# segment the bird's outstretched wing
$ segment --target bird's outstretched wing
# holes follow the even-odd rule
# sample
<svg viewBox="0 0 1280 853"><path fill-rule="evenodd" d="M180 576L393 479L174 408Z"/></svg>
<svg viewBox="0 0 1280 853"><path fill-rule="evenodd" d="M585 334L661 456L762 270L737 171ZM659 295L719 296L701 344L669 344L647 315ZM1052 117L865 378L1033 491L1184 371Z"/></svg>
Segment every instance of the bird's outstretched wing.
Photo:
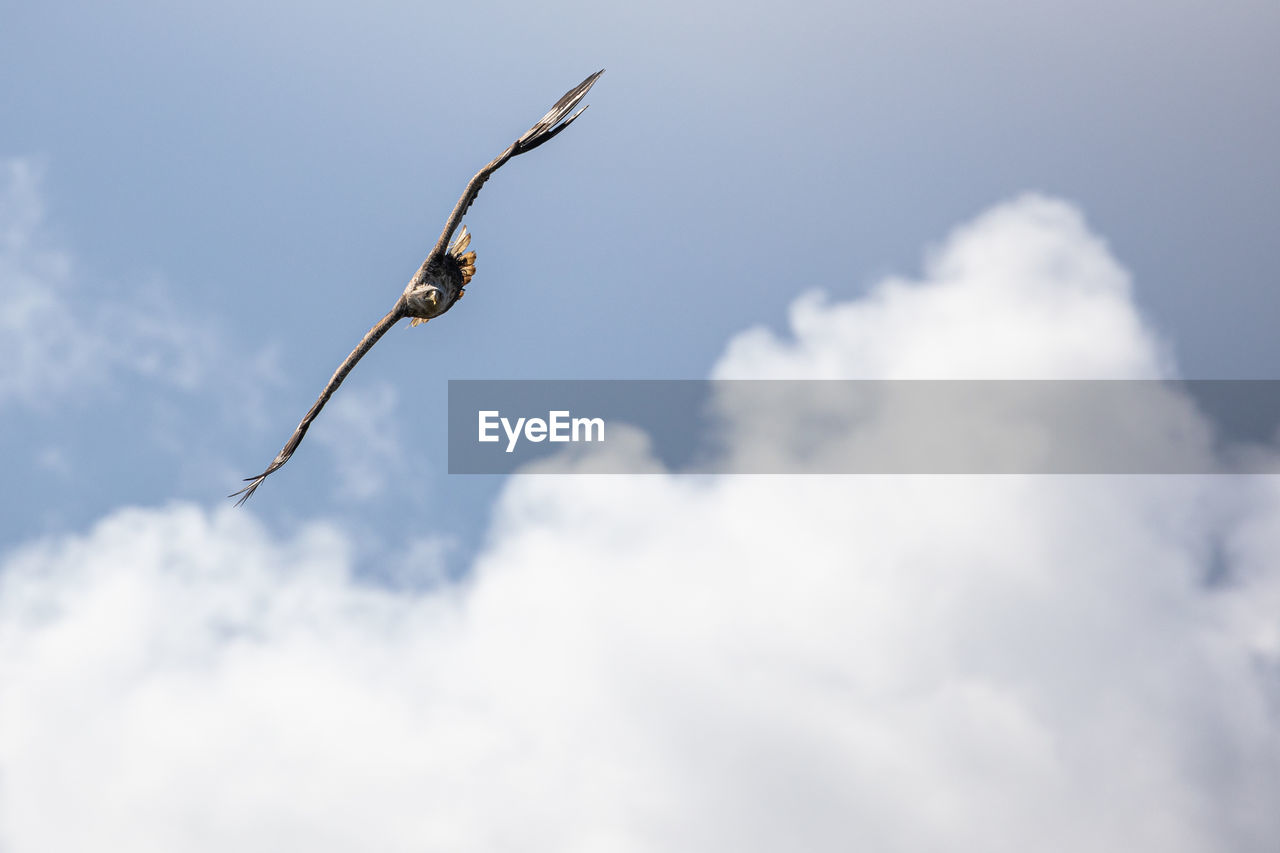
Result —
<svg viewBox="0 0 1280 853"><path fill-rule="evenodd" d="M428 258L441 257L446 251L453 234L485 183L493 173L513 157L528 152L548 141L565 129L585 110L586 106L573 112L599 77L605 72L601 69L588 77L568 92L532 127L476 174L470 181L450 215L437 243Z"/></svg>
<svg viewBox="0 0 1280 853"><path fill-rule="evenodd" d="M335 372L318 398L303 418L284 447L270 465L261 474L245 479L248 485L228 497L238 497L237 507L248 500L267 477L286 463L299 446L311 424L336 390L358 362L393 325L405 316L402 302L398 300L395 307L371 329Z"/></svg>
<svg viewBox="0 0 1280 853"><path fill-rule="evenodd" d="M585 106L570 115L602 72L603 68L565 94L544 117L471 179L462 197L452 211L439 241L421 268L426 270L431 262L445 253L454 232L489 176L511 158L540 146L566 128L585 110ZM407 315L403 296L391 311L369 331L334 374L319 397L304 417L274 461L261 474L246 479L248 485L228 497L238 497L237 506L248 500L267 477L286 463L301 443L309 427L333 394L356 364L395 323Z"/></svg>

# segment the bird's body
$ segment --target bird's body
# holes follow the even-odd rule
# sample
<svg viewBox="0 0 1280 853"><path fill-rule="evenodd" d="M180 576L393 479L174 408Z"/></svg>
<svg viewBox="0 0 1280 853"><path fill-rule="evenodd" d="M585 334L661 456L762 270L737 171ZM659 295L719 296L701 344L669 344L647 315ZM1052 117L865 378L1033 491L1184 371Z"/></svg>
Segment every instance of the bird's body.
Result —
<svg viewBox="0 0 1280 853"><path fill-rule="evenodd" d="M409 318L415 326L446 313L459 300L475 272L476 252L467 252L471 238L465 226L453 240L463 217L490 176L511 158L530 151L548 141L570 125L586 107L572 112L604 70L590 76L563 96L544 117L474 176L451 213L437 243L407 285L390 312L371 329L333 375L323 391L270 466L259 475L246 479L248 485L232 495L241 504L249 498L267 477L286 463L300 444L312 422L355 365L389 329L402 319Z"/></svg>
<svg viewBox="0 0 1280 853"><path fill-rule="evenodd" d="M402 296L406 316L412 318L412 324L417 325L442 314L449 310L463 294L475 271L476 252L465 252L470 243L471 236L464 225L458 237L442 255L429 257L406 287Z"/></svg>

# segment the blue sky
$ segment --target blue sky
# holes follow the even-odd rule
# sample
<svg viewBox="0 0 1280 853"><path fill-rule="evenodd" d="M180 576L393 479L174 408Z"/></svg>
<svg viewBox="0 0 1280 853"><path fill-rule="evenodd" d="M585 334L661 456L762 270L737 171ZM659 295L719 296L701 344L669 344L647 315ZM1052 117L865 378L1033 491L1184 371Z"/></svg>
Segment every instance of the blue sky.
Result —
<svg viewBox="0 0 1280 853"><path fill-rule="evenodd" d="M40 172L41 240L75 261L74 284L88 297L158 301L214 341L208 385L169 400L126 374L55 411L9 413L5 453L30 459L28 429L57 445L101 485L91 495L26 468L37 492L4 513L18 529L84 522L119 499L151 502L230 491L224 474L247 474L265 465L346 351L387 308L425 253L468 176L589 70L608 66L584 120L562 139L505 169L469 215L482 270L465 308L427 330L397 330L351 380L365 390L387 383L421 465L413 493L462 510L447 521L463 529L493 493L492 484L445 482L433 424L443 423L444 380L451 377L703 377L731 334L754 323L779 328L787 305L806 287L852 297L886 273L914 273L923 247L986 206L1029 189L1076 201L1134 275L1145 313L1174 338L1185 376L1270 378L1276 353L1270 318L1280 309L1271 279L1279 179L1272 154L1280 145L1274 71L1275 11L1265 4L993 4L857 4L844 9L783 5L603 8L588 4L531 8L503 5L326 7L309 4L227 4L213 11L159 4L50 4L19 6L6 14L2 120L7 156L25 158ZM271 486L292 493L259 512L324 511L335 497L315 462L281 474ZM161 416L220 471L195 474L144 434ZM269 395L249 413L229 387L257 365Z"/></svg>
<svg viewBox="0 0 1280 853"><path fill-rule="evenodd" d="M120 577L140 621L125 669L170 645L219 660L242 653L195 628L190 643L162 617L167 606L206 627L224 619L270 638L251 673L280 676L299 660L321 663L270 706L282 722L343 690L364 697L334 719L376 725L388 707L416 707L439 728L406 746L413 784L433 784L416 759L451 741L455 708L427 694L531 702L552 742L499 713L477 725L475 753L449 753L452 773L522 755L498 772L520 798L522 773L563 781L573 796L529 808L528 824L569 846L670 849L674 837L724 845L716 804L791 803L756 838L784 837L813 813L887 814L874 796L808 797L833 770L815 756L848 748L868 768L907 741L942 739L952 700L975 715L955 756L897 766L901 794L953 795L976 766L1014 768L983 791L1034 790L1026 815L1099 775L1100 756L1173 700L1214 686L1254 710L1275 687L1250 683L1242 660L1275 655L1274 497L1257 481L1233 495L1189 485L1174 496L1058 484L1026 502L1014 486L973 484L972 514L946 512L956 484L912 495L913 512L880 519L880 502L851 485L786 485L795 507L848 506L877 517L880 525L820 528L799 516L765 525L793 542L757 541L733 519L769 517L756 487L513 482L445 475L445 397L448 378L670 378L779 375L1276 378L1280 204L1280 9L1267 2L920 2L848 4L415 4L226 3L207 8L148 2L9 4L0 34L0 445L10 486L0 501L0 592L10 627L0 657L16 674L49 658L24 602L55 601L75 647L92 650L121 626L75 609ZM1070 795L1082 844L1185 841L1185 849L1266 846L1277 826L1247 809L1275 788L1274 717L1239 719L1210 703L1136 751L1164 774L1155 789L1197 804L1195 826L1137 826ZM587 73L607 68L573 129L497 173L467 217L479 268L464 303L426 328L396 327L358 367L290 462L238 513L222 497L268 463L342 358L392 303L429 248L467 179ZM1029 627L991 617L1009 600L1034 613L1058 582L1079 621L1097 620L1109 640L1179 649L1178 663L1088 733L1045 711L1094 661L1073 656L1060 680L1040 664L1075 647L1048 639L1024 660L938 661L932 640L1000 645ZM556 760L583 725L609 759L604 790L631 797L625 779L679 779L679 743L732 716L684 806L655 799L635 813L601 801L597 836L566 837L562 811L595 780ZM61 737L110 778L104 743L34 726L27 747L1 746L0 847L59 849L14 810L56 809ZM825 726L842 701L802 678L824 668L879 685L859 704L911 692L846 646L903 640L906 682L969 685L910 717L915 732L863 715L858 734ZM166 682L145 714L120 694L14 688L8 699L13 726L89 700L117 709L120 730L166 732L163 709L189 712ZM253 677L195 691L251 723L229 732L226 763L146 766L157 780L190 770L231 783L253 765ZM855 606L868 633L846 634L823 604L831 553L884 582L831 600L886 602L884 619ZM1255 601L1204 600L1134 567L1160 564L1190 578L1211 558L1235 565ZM580 672L611 672L611 654L673 668L669 682L639 664L622 690L598 692L547 662L581 645L602 649ZM735 595L703 623L675 604L671 635L640 632L684 594L704 604L727 587L766 590L795 609L770 616ZM983 600L965 621L966 594L906 532L923 517L958 554L954 578L974 572ZM512 634L499 616L523 595L552 609L566 602L565 635ZM761 743L780 773L761 790L733 789L735 735ZM492 850L482 803L461 796L459 823L432 843ZM356 690L368 662L429 672L405 695L384 681ZM999 512L1027 512L1026 534L995 555L973 537L1004 529ZM945 610L937 635L909 643L899 627L930 605ZM347 575L437 588L423 600L365 588ZM761 684L790 693L798 704L743 716ZM311 645L280 594L341 637ZM929 837L884 818L884 842L927 850ZM1033 743L1085 744L1052 773ZM765 672L755 687L732 681L720 650ZM399 646L356 612L367 606L406 627ZM1246 802L1239 820L1222 818L1212 775ZM945 590L924 605L891 583L898 574ZM1114 553L1078 543L1100 524L1128 546ZM1228 732L1239 764L1197 764ZM1136 769L1114 802L1149 807ZM623 611L606 577L655 609ZM720 567L684 588L674 570L691 564ZM184 840L179 796L156 806ZM1018 736L996 745L981 736L991 718ZM1207 627L1223 656L1202 655L1191 636ZM209 592L237 615L199 610L196 592ZM955 831L983 810L961 796L956 811ZM1137 659L1115 669L1117 684L1143 679ZM401 824L381 849L425 837ZM205 565L227 570L224 586L205 587ZM787 559L810 567L778 589ZM555 689L582 700L557 717ZM766 738L779 718L813 722ZM351 756L311 768L328 781ZM105 665L87 650L67 672ZM628 697L660 715L618 713ZM138 734L138 750L154 757L164 745ZM1172 518L1192 519L1185 538L1164 528ZM250 797L218 818L267 807ZM524 642L546 655L501 657ZM250 830L226 817L224 841ZM475 682L471 662L501 674ZM4 801L26 779L31 799ZM668 746L643 760L645 737ZM1076 487L1087 509L1063 510ZM325 795L297 807L323 813Z"/></svg>

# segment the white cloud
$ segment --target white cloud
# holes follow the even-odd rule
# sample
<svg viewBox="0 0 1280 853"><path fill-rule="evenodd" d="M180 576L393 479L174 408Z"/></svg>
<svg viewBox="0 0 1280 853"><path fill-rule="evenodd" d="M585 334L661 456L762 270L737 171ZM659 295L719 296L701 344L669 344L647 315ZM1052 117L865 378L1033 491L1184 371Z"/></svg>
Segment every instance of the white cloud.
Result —
<svg viewBox="0 0 1280 853"><path fill-rule="evenodd" d="M138 375L188 391L198 386L225 355L211 327L192 320L172 304L163 286L153 282L124 292L88 275L48 232L40 166L27 158L0 159L0 361L6 368L0 375L0 404L15 400L31 406L45 406L70 394L86 393L122 372Z"/></svg>
<svg viewBox="0 0 1280 853"><path fill-rule="evenodd" d="M795 302L790 313L792 341L782 341L764 328L750 330L733 339L712 374L719 378L1026 379L1136 379L1166 377L1174 374L1172 355L1146 325L1132 301L1130 277L1087 226L1079 211L1064 201L1029 194L994 208L956 229L926 260L924 278L918 282L893 277L875 286L866 298L830 306L819 292L809 292Z"/></svg>
<svg viewBox="0 0 1280 853"><path fill-rule="evenodd" d="M428 592L396 592L352 580L349 534L320 523L281 538L240 512L183 507L115 512L86 534L33 543L0 566L0 847L20 853L106 847L135 850L839 850L1272 850L1280 836L1279 574L1280 490L1270 483L1181 478L669 478L515 478L495 509L490 541L465 581ZM751 333L733 342L716 371L730 375L1009 375L1074 376L1161 375L1168 362L1133 308L1124 273L1068 205L1031 197L996 209L957 232L919 284L892 284L850 305L799 304L793 342ZM1227 564L1224 583L1204 583L1216 547Z"/></svg>
<svg viewBox="0 0 1280 853"><path fill-rule="evenodd" d="M1133 300L1130 277L1071 204L1030 193L996 207L957 228L928 258L920 281L891 278L873 287L865 298L831 306L818 291L803 295L791 306L789 339L757 327L735 337L711 372L720 379L1147 379L1172 377L1176 372L1170 348L1148 327ZM934 470L968 461L970 470L1073 470L1075 460L1096 464L1101 457L1099 423L1115 428L1118 412L1128 459L1140 456L1156 470L1212 470L1211 432L1189 400L1163 386L1125 387L1126 398L1108 401L1103 413L1090 408L1099 398L1065 391L991 389L986 397L971 385L948 389L907 383L852 397L815 392L804 384L780 387L771 406L761 407L762 391L723 385L717 403L728 417L733 458L716 470L779 471L814 470ZM821 425L860 422L859 430L832 437Z"/></svg>

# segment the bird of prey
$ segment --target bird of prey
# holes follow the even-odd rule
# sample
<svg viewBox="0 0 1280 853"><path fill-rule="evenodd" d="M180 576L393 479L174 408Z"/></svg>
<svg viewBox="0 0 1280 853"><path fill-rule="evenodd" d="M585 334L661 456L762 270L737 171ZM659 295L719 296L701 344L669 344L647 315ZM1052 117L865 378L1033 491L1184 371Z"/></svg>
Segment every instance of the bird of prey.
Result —
<svg viewBox="0 0 1280 853"><path fill-rule="evenodd" d="M281 451L262 473L246 479L248 485L229 496L238 498L237 507L245 502L268 476L283 466L297 449L313 421L356 364L390 328L402 319L409 318L415 326L447 312L463 294L475 271L475 251L467 251L471 237L464 226L454 240L455 232L486 181L510 159L539 147L569 126L586 108L575 109L604 70L591 75L564 95L542 118L473 177L452 211L437 242L387 315L374 325L336 371Z"/></svg>

